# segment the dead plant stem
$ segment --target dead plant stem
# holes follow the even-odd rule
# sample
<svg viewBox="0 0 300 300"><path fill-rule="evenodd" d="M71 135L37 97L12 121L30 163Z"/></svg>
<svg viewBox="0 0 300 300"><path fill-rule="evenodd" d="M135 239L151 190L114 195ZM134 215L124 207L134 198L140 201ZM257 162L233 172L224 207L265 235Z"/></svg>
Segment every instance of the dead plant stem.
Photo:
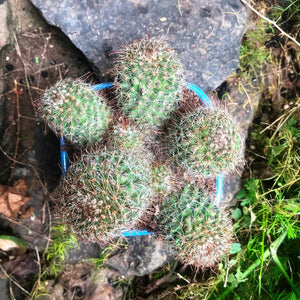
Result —
<svg viewBox="0 0 300 300"><path fill-rule="evenodd" d="M263 15L254 8L249 2L245 0L241 0L248 8L258 15L258 16L266 21L272 25L281 32L281 34L285 36L289 39L293 41L296 45L300 47L300 43L294 38L283 30L280 26L278 26L276 22L271 20Z"/></svg>
<svg viewBox="0 0 300 300"><path fill-rule="evenodd" d="M15 32L14 35L15 45L16 51L21 61L24 68L24 72L25 76L26 84L31 101L32 101L31 87L30 86L28 78L29 80L29 78L26 65L23 60L22 55L18 41Z"/></svg>
<svg viewBox="0 0 300 300"><path fill-rule="evenodd" d="M19 221L14 220L13 218L7 217L3 215L0 217L3 218L7 220L8 222L16 224L18 226L20 226L24 228L29 232L31 232L31 235L36 235L42 238L42 239L46 239L48 242L48 240L52 241L49 238L32 230L33 229L26 226Z"/></svg>
<svg viewBox="0 0 300 300"><path fill-rule="evenodd" d="M269 125L261 131L260 130L260 134L264 133L265 131L269 129L277 123L279 123L279 124L271 139L275 138L274 137L274 136L282 124L288 120L291 115L300 108L300 105L297 105L297 106L293 108L289 111L288 110L288 114L284 114L282 115ZM282 120L283 118L283 122Z"/></svg>
<svg viewBox="0 0 300 300"><path fill-rule="evenodd" d="M16 124L17 128L16 133L16 140L14 152L11 169L11 173L9 179L9 181L10 183L13 177L15 167L18 154L19 145L20 137L20 112L19 93L18 86L16 80L14 82L14 92L16 96L16 103L17 117Z"/></svg>
<svg viewBox="0 0 300 300"><path fill-rule="evenodd" d="M29 292L22 287L12 276L8 274L1 264L0 263L0 268L1 270L8 279L10 279L10 281L11 281L19 288L25 293L29 295Z"/></svg>

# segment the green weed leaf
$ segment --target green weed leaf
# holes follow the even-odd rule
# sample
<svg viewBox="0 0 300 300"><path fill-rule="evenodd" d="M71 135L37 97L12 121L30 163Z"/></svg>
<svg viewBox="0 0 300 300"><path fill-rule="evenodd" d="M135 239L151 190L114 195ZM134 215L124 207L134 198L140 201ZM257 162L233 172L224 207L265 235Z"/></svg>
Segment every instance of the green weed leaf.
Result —
<svg viewBox="0 0 300 300"><path fill-rule="evenodd" d="M241 244L239 243L233 243L232 242L231 247L229 251L230 254L234 254L238 253L242 251Z"/></svg>
<svg viewBox="0 0 300 300"><path fill-rule="evenodd" d="M234 219L236 221L241 218L242 214L242 212L240 208L237 208L233 210L232 215L232 216Z"/></svg>

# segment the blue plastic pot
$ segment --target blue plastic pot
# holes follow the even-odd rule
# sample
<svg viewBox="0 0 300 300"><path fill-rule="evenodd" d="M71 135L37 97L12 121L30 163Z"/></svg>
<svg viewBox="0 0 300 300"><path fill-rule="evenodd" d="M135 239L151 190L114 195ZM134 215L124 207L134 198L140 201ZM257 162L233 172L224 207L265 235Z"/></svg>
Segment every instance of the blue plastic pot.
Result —
<svg viewBox="0 0 300 300"><path fill-rule="evenodd" d="M185 86L190 90L196 93L200 99L203 103L206 108L212 109L213 105L205 93L197 86L191 83L185 83ZM62 135L60 138L60 146L61 158L62 172L64 177L67 173L68 167L68 158L66 150L66 146L65 141ZM221 202L223 194L223 177L221 174L216 176L216 203L218 207ZM154 232L149 232L145 230L130 230L128 231L122 232L122 236L127 237L150 235L154 234ZM102 83L93 86L93 89L96 91L113 87L113 83Z"/></svg>

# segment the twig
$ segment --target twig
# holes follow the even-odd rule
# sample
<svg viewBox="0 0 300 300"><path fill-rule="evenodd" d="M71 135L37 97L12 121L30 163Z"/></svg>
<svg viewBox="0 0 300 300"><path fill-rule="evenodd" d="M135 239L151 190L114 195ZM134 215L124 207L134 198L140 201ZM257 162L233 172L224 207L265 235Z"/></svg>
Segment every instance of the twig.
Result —
<svg viewBox="0 0 300 300"><path fill-rule="evenodd" d="M32 166L26 163L24 163L18 160L16 160L13 158L0 146L0 151L10 160L16 164L18 164L26 166L32 169L34 173L38 179L43 189L44 194L46 195L48 194L48 190L46 185L43 183L37 170ZM1 173L0 174L1 175L7 171L10 167L9 167L6 169ZM20 159L23 155L27 150L25 150L22 154L21 153L19 157Z"/></svg>
<svg viewBox="0 0 300 300"><path fill-rule="evenodd" d="M18 86L16 80L14 82L14 92L16 96L16 103L17 117L16 124L17 128L16 133L16 140L14 153L12 166L11 167L11 173L9 179L9 183L12 180L17 158L19 145L20 137L20 115L21 117L20 110L20 106L19 99L20 91L18 90Z"/></svg>
<svg viewBox="0 0 300 300"><path fill-rule="evenodd" d="M48 241L49 239L50 241L52 240L48 237L41 234L37 232L32 230L32 228L30 228L23 224L19 221L17 221L9 217L6 217L6 216L2 214L1 218L6 219L8 222L16 224L18 226L20 226L24 228L32 234L36 235Z"/></svg>
<svg viewBox="0 0 300 300"><path fill-rule="evenodd" d="M187 284L191 284L191 282L185 278L179 273L176 273L176 274L178 277L179 278L187 282Z"/></svg>
<svg viewBox="0 0 300 300"><path fill-rule="evenodd" d="M175 270L177 266L177 262L175 262L170 271L164 276L158 279L153 283L152 287L150 287L146 289L146 293L149 294L161 286L162 284L171 283L178 279L178 275L175 272Z"/></svg>
<svg viewBox="0 0 300 300"><path fill-rule="evenodd" d="M275 132L276 133L282 124L287 121L292 114L300 108L300 105L298 105L296 106L287 112L289 113L287 115L286 113L280 116L280 117L270 124L265 128L261 131L260 130L260 134L261 134L272 127L277 123L279 122L279 124ZM283 121L281 120L284 119Z"/></svg>
<svg viewBox="0 0 300 300"><path fill-rule="evenodd" d="M37 257L37 261L39 269L39 278L40 280L41 272L41 263L39 254L37 246L35 246L36 255Z"/></svg>
<svg viewBox="0 0 300 300"><path fill-rule="evenodd" d="M30 97L30 98L32 102L32 96L29 82L28 78L29 78L26 65L23 60L22 55L18 41L15 32L14 35L15 45L16 51L23 65L24 69L25 78L26 82L26 85L28 89L28 93Z"/></svg>
<svg viewBox="0 0 300 300"><path fill-rule="evenodd" d="M35 250L37 258L37 262L39 270L38 277L36 280L34 287L34 290L37 290L35 289L39 290L40 286L40 281L42 276L42 272L41 265L40 257L37 246L35 246Z"/></svg>
<svg viewBox="0 0 300 300"><path fill-rule="evenodd" d="M181 5L180 4L180 0L178 0L178 10L181 16L182 16Z"/></svg>
<svg viewBox="0 0 300 300"><path fill-rule="evenodd" d="M39 87L40 83L40 79L42 66L44 64L45 60L45 53L46 53L49 41L51 38L51 32L50 34L47 38L46 36L46 42L44 43L44 47L43 52L41 56L41 60L39 69L38 74L37 86Z"/></svg>
<svg viewBox="0 0 300 300"><path fill-rule="evenodd" d="M14 163L30 167L32 166L27 165L27 164L20 161L20 160L26 153L29 149L29 148L24 150L24 152L18 155L18 160L14 160L8 153L4 151L2 147L0 145L0 151L11 161L16 162ZM6 173L11 167L11 165L9 165L6 169L2 170L2 172L0 174L1 175Z"/></svg>
<svg viewBox="0 0 300 300"><path fill-rule="evenodd" d="M26 166L28 165L15 159L9 156L9 154L5 151L4 150L0 145L0 150L7 158L13 162L13 163L22 165Z"/></svg>
<svg viewBox="0 0 300 300"><path fill-rule="evenodd" d="M22 287L12 276L8 274L1 264L0 263L0 268L1 270L8 279L10 279L10 281L11 281L25 293L29 295L29 292Z"/></svg>
<svg viewBox="0 0 300 300"><path fill-rule="evenodd" d="M10 282L9 288L10 294L10 296L11 300L16 300L15 296L14 295L11 283L11 280Z"/></svg>
<svg viewBox="0 0 300 300"><path fill-rule="evenodd" d="M266 21L272 25L277 29L285 36L289 39L293 41L294 43L300 47L300 43L294 38L283 30L280 26L277 25L277 23L271 20L263 15L259 12L249 3L245 0L241 0L246 6L258 15L258 16Z"/></svg>

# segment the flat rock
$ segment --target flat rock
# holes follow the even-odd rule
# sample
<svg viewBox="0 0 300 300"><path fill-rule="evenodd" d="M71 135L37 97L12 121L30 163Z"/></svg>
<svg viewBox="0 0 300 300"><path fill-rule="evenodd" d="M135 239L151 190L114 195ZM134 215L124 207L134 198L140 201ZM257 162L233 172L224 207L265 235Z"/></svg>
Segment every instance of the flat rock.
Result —
<svg viewBox="0 0 300 300"><path fill-rule="evenodd" d="M6 22L7 24L8 7L7 2L2 0L2 1L0 0L0 18L1 22L0 31L0 51L1 49L1 48L7 45L9 36L9 32Z"/></svg>
<svg viewBox="0 0 300 300"><path fill-rule="evenodd" d="M183 0L179 1L159 0L64 0L55 2L55 6L51 0L31 0L50 24L59 27L84 54L93 65L99 80L104 81L109 79L109 71L111 67L112 53L119 50L120 46L148 35L152 37L160 37L168 41L172 47L176 49L184 66L187 80L198 85L206 92L219 86L238 66L239 51L246 18L246 9L239 0L209 0L197 1Z"/></svg>
<svg viewBox="0 0 300 300"><path fill-rule="evenodd" d="M162 241L157 239L156 235L146 235L142 236L130 237L125 240L127 247L124 247L123 251L118 252L117 255L113 256L107 260L105 264L112 269L117 271L121 274L127 278L131 276L143 276L149 274L157 269L162 266L173 261L176 255L176 253L172 250L171 246L166 243Z"/></svg>

